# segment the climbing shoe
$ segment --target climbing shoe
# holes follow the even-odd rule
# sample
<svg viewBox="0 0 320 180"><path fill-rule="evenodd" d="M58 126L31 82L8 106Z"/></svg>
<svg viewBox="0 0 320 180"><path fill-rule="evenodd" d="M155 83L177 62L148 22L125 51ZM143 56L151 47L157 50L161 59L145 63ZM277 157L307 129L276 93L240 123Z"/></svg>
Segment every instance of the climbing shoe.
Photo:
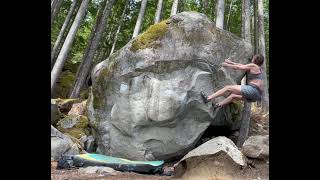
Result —
<svg viewBox="0 0 320 180"><path fill-rule="evenodd" d="M207 95L202 91L201 90L200 94L204 102L204 103L208 103L209 102L208 99Z"/></svg>

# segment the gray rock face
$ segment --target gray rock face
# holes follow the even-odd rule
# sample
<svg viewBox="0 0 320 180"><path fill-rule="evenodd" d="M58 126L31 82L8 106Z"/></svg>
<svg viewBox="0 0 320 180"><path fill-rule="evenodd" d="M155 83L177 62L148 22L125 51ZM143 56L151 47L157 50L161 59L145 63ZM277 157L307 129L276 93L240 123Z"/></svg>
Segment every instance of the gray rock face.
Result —
<svg viewBox="0 0 320 180"><path fill-rule="evenodd" d="M57 129L52 126L51 127L51 156L54 160L58 160L62 155L74 155L79 154L79 150L77 144L73 143L73 141L67 136L58 131Z"/></svg>
<svg viewBox="0 0 320 180"><path fill-rule="evenodd" d="M58 106L55 102L51 100L51 124L54 125L58 122L60 118L60 114L61 114L58 108Z"/></svg>
<svg viewBox="0 0 320 180"><path fill-rule="evenodd" d="M249 43L230 33L223 30L214 28L214 24L205 15L194 12L184 12L172 16L168 21L153 25L144 33L133 40L106 60L98 64L92 71L93 86L87 103L89 123L94 129L98 147L97 152L110 155L136 160L153 160L160 159L164 160L185 155L195 144L209 125L226 125L233 129L240 128L239 115L232 113L239 110L235 105L219 109L213 112L211 103L203 104L199 91L210 93L214 92L226 85L239 83L245 73L221 68L221 64L228 56L234 61L240 63L248 63L252 53L252 48Z"/></svg>
<svg viewBox="0 0 320 180"><path fill-rule="evenodd" d="M88 136L88 137L85 143L84 149L89 153L94 152L94 144L95 140L93 136Z"/></svg>
<svg viewBox="0 0 320 180"><path fill-rule="evenodd" d="M246 162L245 157L233 142L233 141L223 136L219 136L210 140L196 148L191 151L182 158L179 162L180 162L193 157L203 156L212 155L222 152L226 153L235 163L241 166L245 166Z"/></svg>
<svg viewBox="0 0 320 180"><path fill-rule="evenodd" d="M244 143L242 149L242 151L247 157L261 159L268 159L269 157L269 135L263 135L265 136L258 135L256 136L252 136L247 139Z"/></svg>
<svg viewBox="0 0 320 180"><path fill-rule="evenodd" d="M212 139L196 148L191 151L186 155L177 163L175 164L174 177L180 177L188 171L191 171L191 175L194 168L199 171L203 171L203 164L206 164L206 169L211 168L213 172L218 168L225 172L231 172L235 173L234 171L238 169L237 167L245 166L246 164L245 156L241 153L233 142L229 139L225 137L221 136ZM202 179L207 179L206 177ZM216 173L211 173L214 174ZM203 178L198 178L201 179Z"/></svg>
<svg viewBox="0 0 320 180"><path fill-rule="evenodd" d="M88 119L86 116L78 115L69 115L62 119L57 123L57 129L63 133L67 133L72 136L78 139L79 139L83 136L89 135Z"/></svg>
<svg viewBox="0 0 320 180"><path fill-rule="evenodd" d="M112 168L108 167L92 166L88 166L90 167L83 168L79 168L78 172L79 171L81 173L89 174L93 174L97 173L102 174L113 175L117 175L117 171Z"/></svg>

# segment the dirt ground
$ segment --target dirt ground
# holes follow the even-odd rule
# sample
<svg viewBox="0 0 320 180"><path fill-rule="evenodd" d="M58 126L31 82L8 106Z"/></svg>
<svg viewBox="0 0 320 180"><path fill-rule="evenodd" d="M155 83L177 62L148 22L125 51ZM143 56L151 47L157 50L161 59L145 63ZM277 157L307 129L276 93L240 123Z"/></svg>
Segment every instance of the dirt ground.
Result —
<svg viewBox="0 0 320 180"><path fill-rule="evenodd" d="M97 174L87 174L79 172L78 173L78 168L76 168L68 170L58 170L56 169L57 163L56 161L52 161L51 164L51 179L54 180L88 180L86 179L95 180L163 180L170 179L170 176L151 175L147 175L130 172L119 172L118 171L116 175L100 174L96 173Z"/></svg>
<svg viewBox="0 0 320 180"><path fill-rule="evenodd" d="M56 170L56 162L53 162L51 168L51 180L83 180L87 179L98 180L161 180L176 179L172 176L148 175L141 174L130 172L117 172L117 175L97 174L86 174L78 172L78 169L76 168L68 170ZM249 166L242 170L237 173L238 180L240 176L241 177L246 180L265 180L269 179L269 165L263 161L253 160L253 166ZM234 179L224 174L214 174L216 175L211 177L207 180L225 180ZM188 180L189 179L204 179L202 178L197 178L194 176L185 175L182 179ZM205 174L209 174L206 171ZM203 178L203 173L202 176Z"/></svg>
<svg viewBox="0 0 320 180"><path fill-rule="evenodd" d="M115 175L99 174L86 174L78 172L78 168L67 170L56 170L57 162L52 160L51 165L51 180L83 180L88 179L93 180L97 179L118 180L157 180L174 179L173 176L149 175L140 174L131 172L119 172ZM269 179L269 163L265 161L260 160L250 159L251 165L241 170L237 171L237 180L241 179L248 180L265 180ZM269 114L263 113L257 108L253 107L251 117L249 136L254 135L262 135L269 134ZM200 180L204 179L209 180L228 180L235 179L235 177L231 177L228 175L221 173L217 173L212 175L210 168L206 170L207 167L204 168L199 166L199 167L205 176L200 177L196 177L193 175L201 172L194 173L190 176L186 174L183 176L185 180L189 179ZM167 168L172 166L172 164L166 164L165 167ZM206 176L209 174L211 176Z"/></svg>

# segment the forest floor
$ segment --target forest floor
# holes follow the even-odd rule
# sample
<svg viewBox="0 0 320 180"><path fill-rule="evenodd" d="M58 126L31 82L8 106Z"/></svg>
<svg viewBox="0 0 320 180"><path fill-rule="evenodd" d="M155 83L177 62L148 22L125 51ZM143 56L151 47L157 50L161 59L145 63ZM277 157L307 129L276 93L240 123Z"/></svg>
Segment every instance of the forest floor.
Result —
<svg viewBox="0 0 320 180"><path fill-rule="evenodd" d="M77 168L67 170L65 169L61 170L56 169L57 163L56 161L51 161L51 180L78 180L91 179L126 180L159 180L172 179L174 176L150 175L146 175L137 173L129 172L117 172L116 175L98 174L99 173L91 174L86 174L79 172ZM264 180L269 179L269 163L264 161L254 160L250 160L253 162L253 166L249 166L238 173L240 173L238 177L243 177L240 179L260 180ZM252 109L249 135L264 135L269 134L269 115L263 113L258 109ZM218 175L218 176L211 178L214 179L228 179L230 178L225 178ZM165 164L164 168L172 168L172 163L170 164Z"/></svg>
<svg viewBox="0 0 320 180"><path fill-rule="evenodd" d="M51 162L51 179L54 180L86 180L84 179L100 180L104 179L105 180L132 180L164 180L169 179L172 177L170 176L150 175L146 175L132 172L121 172L117 171L116 175L100 174L97 173L93 174L88 174L82 173L78 171L78 168L75 168L67 170L57 170L56 167L57 162L53 162L52 164Z"/></svg>

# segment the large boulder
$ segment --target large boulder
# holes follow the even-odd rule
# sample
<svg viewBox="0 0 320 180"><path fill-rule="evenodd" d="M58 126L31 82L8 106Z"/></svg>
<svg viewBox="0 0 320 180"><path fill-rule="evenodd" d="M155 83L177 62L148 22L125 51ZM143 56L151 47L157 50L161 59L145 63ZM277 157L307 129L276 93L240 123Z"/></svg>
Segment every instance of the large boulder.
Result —
<svg viewBox="0 0 320 180"><path fill-rule="evenodd" d="M89 122L87 117L82 115L78 115L77 116L78 112L73 113L75 114L72 113L59 121L57 124L57 129L62 132L62 133L67 134L74 138L77 143L81 146L81 148L87 152L92 152L94 151L95 141L94 137L91 134L91 129L89 126Z"/></svg>
<svg viewBox="0 0 320 180"><path fill-rule="evenodd" d="M64 155L74 155L79 154L79 149L77 144L73 142L69 136L65 135L52 126L51 127L51 158L55 160L57 160Z"/></svg>
<svg viewBox="0 0 320 180"><path fill-rule="evenodd" d="M78 139L79 139L83 136L85 136L89 135L90 131L89 127L88 126L88 119L86 116L78 115L69 115L62 119L57 123L57 129L63 133L67 133L72 136Z"/></svg>
<svg viewBox="0 0 320 180"><path fill-rule="evenodd" d="M184 179L219 179L222 177L235 177L241 171L242 167L246 167L246 161L245 156L241 153L233 142L229 139L225 137L221 136L210 140L196 148L191 151L186 155L175 165L174 174L175 178L181 177ZM224 179L229 179L227 178L221 178ZM215 175L215 177L211 175Z"/></svg>
<svg viewBox="0 0 320 180"><path fill-rule="evenodd" d="M244 143L242 149L242 151L247 157L261 159L269 159L269 135L263 135L265 136L259 135L255 136L252 136L247 139Z"/></svg>
<svg viewBox="0 0 320 180"><path fill-rule="evenodd" d="M208 93L214 92L226 85L239 84L244 72L224 69L221 65L224 60L229 57L234 61L240 63L248 63L252 53L252 47L249 43L229 32L214 27L214 23L209 20L205 15L194 12L184 12L172 16L167 20L152 26L145 32L131 41L121 49L104 61L96 65L91 74L93 84L87 104L88 116L91 125L94 129L97 140L99 153L137 160L150 160L161 159L165 160L184 156L193 147L210 124L216 126L228 126L233 129L239 128L240 123L239 118L240 106L236 104L213 111L211 103L204 104L199 93L201 91Z"/></svg>

